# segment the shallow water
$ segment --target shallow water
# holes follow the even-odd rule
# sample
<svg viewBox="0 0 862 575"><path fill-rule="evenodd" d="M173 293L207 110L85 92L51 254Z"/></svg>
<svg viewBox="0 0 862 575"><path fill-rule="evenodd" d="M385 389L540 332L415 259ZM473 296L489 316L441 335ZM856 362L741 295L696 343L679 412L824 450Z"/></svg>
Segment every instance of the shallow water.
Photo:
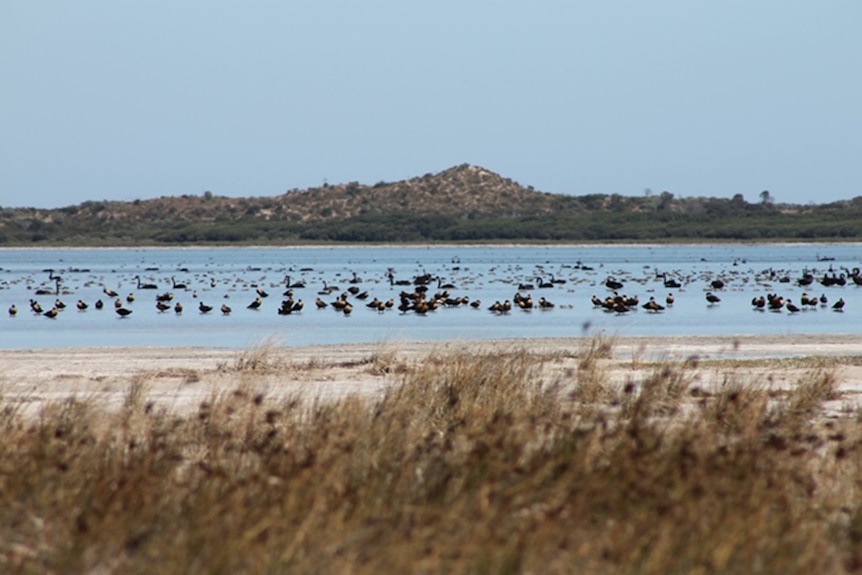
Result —
<svg viewBox="0 0 862 575"><path fill-rule="evenodd" d="M239 348L255 345L269 338L286 345L538 337L566 337L604 333L627 336L653 336L862 333L860 289L849 281L843 287L814 284L805 288L794 283L807 269L819 280L826 274L838 276L862 264L861 244L750 245L423 247L101 249L0 249L0 305L18 307L18 315L0 318L0 349L95 346L195 346ZM436 310L424 316L390 310L381 314L362 305L375 297L385 301L412 287L391 285L386 272L391 269L396 280L409 280L426 273L442 278L429 284L429 293L443 291L437 284L451 283L450 295L483 302L478 309L464 305ZM591 296L605 297L613 292L604 283L611 276L623 282L618 293L638 297L642 305L653 295L662 305L667 294L674 293L676 303L659 314L640 309L621 315L592 306ZM749 303L754 296L777 293L798 303L803 292L827 296L830 303L796 313L754 311ZM520 284L532 284L534 288L521 291L554 302L553 310L515 310L501 316L485 309L495 301L512 300ZM348 316L331 309L315 309L315 298L330 302L352 285L370 293L365 303L350 296L355 310ZM285 316L277 314L288 275L291 282L305 281L306 287L294 289L293 299L304 301L303 311ZM182 315L155 309L155 294L171 293L185 307ZM58 298L68 306L53 319L31 312L28 303L32 298L48 310ZM133 314L121 319L103 288L115 289ZM711 306L704 299L711 280L721 277L726 288L714 291L722 300ZM36 289L55 289L49 270L60 276L60 294L36 295ZM257 297L257 287L269 293L258 311L245 307ZM682 283L680 289L666 289L661 273ZM158 286L156 290L139 289L135 276ZM834 312L830 306L841 297L847 302L843 312ZM202 315L197 308L201 301L216 308ZM224 302L234 310L225 317L217 309ZM339 289L328 295L318 295L325 284ZM90 305L85 312L74 308L78 298ZM557 280L553 288L539 288L539 281ZM172 279L188 285L188 289L174 289ZM92 306L99 298L107 305L100 311ZM133 303L124 301L132 293Z"/></svg>

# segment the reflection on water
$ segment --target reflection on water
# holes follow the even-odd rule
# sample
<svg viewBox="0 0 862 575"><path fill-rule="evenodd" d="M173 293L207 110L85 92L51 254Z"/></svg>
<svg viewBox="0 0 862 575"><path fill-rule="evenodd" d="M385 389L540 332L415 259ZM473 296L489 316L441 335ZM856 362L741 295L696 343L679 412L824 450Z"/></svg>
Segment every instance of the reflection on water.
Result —
<svg viewBox="0 0 862 575"><path fill-rule="evenodd" d="M1 318L0 349L84 346L189 346L248 347L270 337L287 345L375 342L582 336L602 332L629 336L860 333L860 290L850 278L862 259L860 244L789 245L421 247L102 249L0 249L0 299L5 309L16 305L18 314ZM669 293L675 302L656 314L638 306L634 312L614 313L592 304L593 295L602 300L614 292L646 302L652 297L663 306ZM438 309L423 314L399 312L400 294L414 292L416 278L428 277L428 297L442 295ZM800 312L753 310L751 299L773 293L799 304L804 294L826 298L826 305L802 306ZM553 307L497 313L487 310L495 302L513 302L517 293L553 303ZM37 301L46 312L59 300L66 305L53 320L30 310L29 300ZM277 313L284 300L302 301L302 310L284 315ZM333 310L333 304L344 292L353 310L348 314ZM121 318L114 309L117 298L131 314ZM380 311L367 305L376 300L395 304ZM831 305L841 297L847 304L842 312L834 312ZM157 295L168 298L166 311L157 310ZM705 297L710 290L721 300L711 305ZM207 314L199 312L200 303L215 308ZM813 281L808 285L798 285L808 273ZM222 304L231 307L229 316L220 312ZM75 306L78 299L89 307L82 311ZM247 307L260 297L258 310ZM317 298L328 305L318 310ZM173 310L181 303L181 315Z"/></svg>

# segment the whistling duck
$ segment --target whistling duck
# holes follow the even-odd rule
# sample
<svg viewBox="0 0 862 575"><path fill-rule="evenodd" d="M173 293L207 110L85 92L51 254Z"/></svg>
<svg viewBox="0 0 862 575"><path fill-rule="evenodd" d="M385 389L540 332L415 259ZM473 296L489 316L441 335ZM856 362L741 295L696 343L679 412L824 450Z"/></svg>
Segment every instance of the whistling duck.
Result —
<svg viewBox="0 0 862 575"><path fill-rule="evenodd" d="M198 308L199 306L199 309L200 313L204 314L208 313L213 310L212 306L207 305L202 302L200 302Z"/></svg>
<svg viewBox="0 0 862 575"><path fill-rule="evenodd" d="M128 308L119 307L115 309L116 313L121 317L126 317L132 313L132 310L126 309Z"/></svg>
<svg viewBox="0 0 862 575"><path fill-rule="evenodd" d="M94 307L97 309L102 309L104 305L103 301L100 299L95 302Z"/></svg>
<svg viewBox="0 0 862 575"><path fill-rule="evenodd" d="M114 298L118 296L118 293L115 291L106 287L103 287L103 292L109 297Z"/></svg>
<svg viewBox="0 0 862 575"><path fill-rule="evenodd" d="M262 302L261 298L259 296L246 307L249 309L257 310L261 306Z"/></svg>
<svg viewBox="0 0 862 575"><path fill-rule="evenodd" d="M675 299L673 294L668 294L668 295L665 299L667 307L668 306L672 306L675 300Z"/></svg>
<svg viewBox="0 0 862 575"><path fill-rule="evenodd" d="M786 309L791 313L795 313L800 311L800 308L794 304L792 302L790 299L787 299L785 305Z"/></svg>
<svg viewBox="0 0 862 575"><path fill-rule="evenodd" d="M256 287L256 292L261 298L265 298L268 297L269 294L263 290L264 289L258 287L257 289Z"/></svg>
<svg viewBox="0 0 862 575"><path fill-rule="evenodd" d="M841 298L832 305L832 309L836 311L842 311L845 305L845 301Z"/></svg>
<svg viewBox="0 0 862 575"><path fill-rule="evenodd" d="M706 296L705 296L710 305L720 302L722 300L717 296L715 295L711 292L707 292Z"/></svg>
<svg viewBox="0 0 862 575"><path fill-rule="evenodd" d="M222 304L220 308L220 312L221 311L223 315L229 315L232 311L230 307L225 304Z"/></svg>
<svg viewBox="0 0 862 575"><path fill-rule="evenodd" d="M177 302L174 306L174 310L176 314L181 314L183 310L183 307L181 303L179 302Z"/></svg>
<svg viewBox="0 0 862 575"><path fill-rule="evenodd" d="M14 316L16 315L18 311L16 306L13 304L8 308L8 312L10 316Z"/></svg>
<svg viewBox="0 0 862 575"><path fill-rule="evenodd" d="M158 311L160 312L164 312L170 309L171 306L167 304L160 301L156 301L155 305Z"/></svg>
<svg viewBox="0 0 862 575"><path fill-rule="evenodd" d="M88 304L83 301L79 299L76 304L77 309L83 311L87 309L88 308Z"/></svg>
<svg viewBox="0 0 862 575"><path fill-rule="evenodd" d="M44 316L50 318L56 318L59 312L59 310L56 306L51 309L43 313Z"/></svg>

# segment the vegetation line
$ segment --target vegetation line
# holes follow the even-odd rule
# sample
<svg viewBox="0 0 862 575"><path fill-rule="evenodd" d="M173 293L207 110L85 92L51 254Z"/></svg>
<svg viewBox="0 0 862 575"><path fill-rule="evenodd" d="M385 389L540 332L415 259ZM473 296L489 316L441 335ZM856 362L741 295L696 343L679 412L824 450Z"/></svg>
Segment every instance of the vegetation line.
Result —
<svg viewBox="0 0 862 575"><path fill-rule="evenodd" d="M444 171L398 182L380 182L370 186L353 182L303 190L292 190L275 197L224 198L210 193L125 202L93 201L56 209L0 208L0 246L104 246L243 245L295 245L387 243L630 242L803 241L857 241L861 239L862 197L823 205L778 204L768 191L759 192L757 201L748 202L741 193L730 198L676 197L670 191L631 198L617 194L562 195L539 192L480 167L464 164Z"/></svg>

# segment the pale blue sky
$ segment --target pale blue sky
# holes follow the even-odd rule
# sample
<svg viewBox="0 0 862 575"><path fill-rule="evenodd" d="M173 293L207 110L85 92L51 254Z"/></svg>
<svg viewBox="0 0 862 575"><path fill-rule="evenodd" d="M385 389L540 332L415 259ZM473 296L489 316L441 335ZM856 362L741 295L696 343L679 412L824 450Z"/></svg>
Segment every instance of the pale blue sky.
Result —
<svg viewBox="0 0 862 575"><path fill-rule="evenodd" d="M458 1L348 0L228 2L212 0L126 2L9 0L0 16L0 206L60 207L90 200L129 200L210 192L227 196L273 196L290 189L354 181L366 184L404 179L466 163L479 165L541 191L565 194L671 192L678 196L730 197L739 192L754 203L764 188L779 202L820 203L862 196L862 2L742 1Z"/></svg>

